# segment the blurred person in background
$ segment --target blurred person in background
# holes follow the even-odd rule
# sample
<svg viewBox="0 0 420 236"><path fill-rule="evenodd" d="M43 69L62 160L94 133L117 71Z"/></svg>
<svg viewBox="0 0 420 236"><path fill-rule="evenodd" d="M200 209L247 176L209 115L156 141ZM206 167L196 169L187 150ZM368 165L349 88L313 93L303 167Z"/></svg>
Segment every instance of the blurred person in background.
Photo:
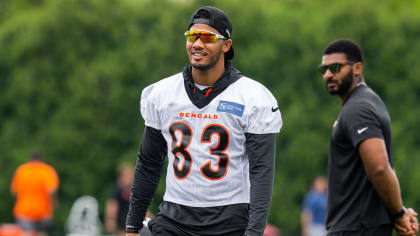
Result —
<svg viewBox="0 0 420 236"><path fill-rule="evenodd" d="M41 155L37 154L32 154L30 161L19 166L15 172L11 184L11 193L16 196L16 202L14 208L14 215L17 223L24 231L24 236L25 236L35 233L39 236L46 236L51 228L52 224L54 201L54 197L59 185L59 178L54 168L41 160Z"/></svg>
<svg viewBox="0 0 420 236"><path fill-rule="evenodd" d="M301 215L301 222L302 236L326 236L325 221L326 210L327 198L327 181L326 177L322 176L318 176L313 179L311 189L306 195L303 202L303 209Z"/></svg>
<svg viewBox="0 0 420 236"><path fill-rule="evenodd" d="M105 215L105 231L111 233L117 236L125 235L125 227L126 217L128 212L130 193L131 195L131 187L133 176L134 170L132 166L126 163L123 164L118 167L118 178L111 196L106 202Z"/></svg>
<svg viewBox="0 0 420 236"><path fill-rule="evenodd" d="M328 231L328 236L365 236L372 235L391 236L394 226L399 235L416 235L418 231L417 213L412 209L406 209L403 204L399 182L393 167L393 159L391 149L391 119L383 101L366 83L363 75L364 63L362 49L354 41L346 39L340 39L330 43L323 52L321 64L318 68L323 77L326 88L331 95L338 95L341 102L342 108L332 128L328 169L328 193L326 227Z"/></svg>
<svg viewBox="0 0 420 236"><path fill-rule="evenodd" d="M114 188L112 194L106 203L105 212L105 231L112 234L116 236L125 236L125 228L127 215L129 208L129 200L131 192L131 188L133 177L134 169L132 165L128 163L124 163L119 166L118 171L118 178ZM152 214L148 211L146 215L147 217L152 218ZM147 236L142 233L142 235Z"/></svg>

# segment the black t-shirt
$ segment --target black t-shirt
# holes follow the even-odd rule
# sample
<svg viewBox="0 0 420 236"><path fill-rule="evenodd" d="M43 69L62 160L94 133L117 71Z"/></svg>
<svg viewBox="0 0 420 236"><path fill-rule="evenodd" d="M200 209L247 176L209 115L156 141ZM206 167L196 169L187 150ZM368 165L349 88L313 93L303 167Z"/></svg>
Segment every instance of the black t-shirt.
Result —
<svg viewBox="0 0 420 236"><path fill-rule="evenodd" d="M365 171L362 160L358 151L358 145L364 140L371 138L379 138L384 139L388 156L388 160L391 166L393 166L391 152L391 124L390 117L385 105L378 95L371 89L367 86L363 84L355 88L346 100L340 113L333 127L330 146L329 166L328 201L326 226L329 232L346 231L350 231L391 223L390 216L383 201L378 194L369 180Z"/></svg>

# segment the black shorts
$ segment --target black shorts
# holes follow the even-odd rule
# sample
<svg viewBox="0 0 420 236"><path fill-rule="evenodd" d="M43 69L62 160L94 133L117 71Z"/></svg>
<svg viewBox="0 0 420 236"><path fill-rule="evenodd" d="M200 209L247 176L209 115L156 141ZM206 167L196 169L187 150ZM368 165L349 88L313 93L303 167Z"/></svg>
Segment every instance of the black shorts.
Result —
<svg viewBox="0 0 420 236"><path fill-rule="evenodd" d="M345 231L328 233L327 236L391 236L392 234L393 229L393 225L389 224L384 224L386 225L382 225L375 227L362 229L358 231Z"/></svg>
<svg viewBox="0 0 420 236"><path fill-rule="evenodd" d="M48 219L43 220L39 220L35 221L22 219L16 218L16 222L22 230L27 231L46 232L48 232L51 228L52 224L52 220Z"/></svg>
<svg viewBox="0 0 420 236"><path fill-rule="evenodd" d="M198 235L202 236L213 235L225 235L227 234L220 234L216 228L212 234L206 233L204 234L187 226L174 221L162 215L158 215L153 219L148 222L148 227L151 232L153 236L198 236ZM231 236L243 236L246 229L236 229L238 230L233 229L228 235Z"/></svg>

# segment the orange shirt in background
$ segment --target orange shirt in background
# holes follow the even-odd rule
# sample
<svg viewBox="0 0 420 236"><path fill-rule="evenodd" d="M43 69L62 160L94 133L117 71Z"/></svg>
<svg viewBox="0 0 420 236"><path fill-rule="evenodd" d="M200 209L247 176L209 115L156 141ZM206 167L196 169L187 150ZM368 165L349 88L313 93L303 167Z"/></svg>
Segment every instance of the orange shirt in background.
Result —
<svg viewBox="0 0 420 236"><path fill-rule="evenodd" d="M12 193L15 193L17 198L14 210L14 217L29 220L39 220L48 219L52 217L53 208L52 204L52 195L58 189L59 180L56 172L54 168L41 161L31 161L22 165L16 170L12 181L11 188Z"/></svg>

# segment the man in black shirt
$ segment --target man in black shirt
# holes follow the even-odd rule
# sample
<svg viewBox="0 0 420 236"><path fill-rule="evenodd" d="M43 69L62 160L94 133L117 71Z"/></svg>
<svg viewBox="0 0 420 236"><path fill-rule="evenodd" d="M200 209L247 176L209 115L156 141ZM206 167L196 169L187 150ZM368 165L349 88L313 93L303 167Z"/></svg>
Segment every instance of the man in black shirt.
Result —
<svg viewBox="0 0 420 236"><path fill-rule="evenodd" d="M329 93L340 97L343 107L333 126L330 147L328 193L326 228L329 236L372 235L379 235L384 236L391 235L394 225L399 235L415 235L418 231L417 213L412 209L406 209L402 202L399 183L393 168L393 164L391 152L391 122L386 106L378 95L364 83L363 70L363 58L361 49L356 43L350 40L341 39L333 42L325 49L319 69L322 75L327 89Z"/></svg>

